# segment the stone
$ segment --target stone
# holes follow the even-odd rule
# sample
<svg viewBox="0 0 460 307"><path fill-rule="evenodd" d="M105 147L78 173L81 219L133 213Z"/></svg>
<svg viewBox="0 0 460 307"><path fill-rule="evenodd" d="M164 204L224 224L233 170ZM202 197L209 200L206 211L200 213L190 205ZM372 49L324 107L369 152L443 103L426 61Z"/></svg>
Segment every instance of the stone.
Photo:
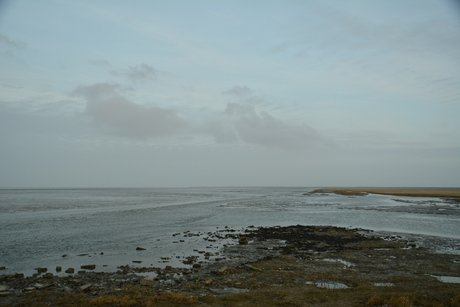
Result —
<svg viewBox="0 0 460 307"><path fill-rule="evenodd" d="M140 247L136 247L136 250L140 251L143 250L147 250L144 248Z"/></svg>
<svg viewBox="0 0 460 307"><path fill-rule="evenodd" d="M244 237L239 237L239 241L238 239L239 244L244 245L248 244L249 242L247 238L243 236Z"/></svg>
<svg viewBox="0 0 460 307"><path fill-rule="evenodd" d="M92 284L91 283L87 283L87 284L80 286L79 289L81 291L88 291L92 286Z"/></svg>
<svg viewBox="0 0 460 307"><path fill-rule="evenodd" d="M43 278L45 278L49 279L53 278L54 275L52 273L48 272L49 273L44 274Z"/></svg>
<svg viewBox="0 0 460 307"><path fill-rule="evenodd" d="M9 286L7 285L0 285L0 292L4 292L8 290L9 290Z"/></svg>
<svg viewBox="0 0 460 307"><path fill-rule="evenodd" d="M35 284L31 286L37 289L42 289L46 287L47 287L47 285L39 283L35 283Z"/></svg>
<svg viewBox="0 0 460 307"><path fill-rule="evenodd" d="M34 269L40 274L40 273L44 273L47 272L47 268L43 268L39 267Z"/></svg>
<svg viewBox="0 0 460 307"><path fill-rule="evenodd" d="M69 268L64 272L68 274L73 274L75 270L73 269L75 268Z"/></svg>
<svg viewBox="0 0 460 307"><path fill-rule="evenodd" d="M0 292L0 295L1 297L6 296L12 295L15 293L13 292Z"/></svg>
<svg viewBox="0 0 460 307"><path fill-rule="evenodd" d="M6 270L6 267L4 266L0 266L0 270Z"/></svg>
<svg viewBox="0 0 460 307"><path fill-rule="evenodd" d="M148 277L143 278L140 282L141 285L146 286L157 286L159 284L157 280L154 279L156 278L152 276L148 276Z"/></svg>
<svg viewBox="0 0 460 307"><path fill-rule="evenodd" d="M256 271L262 271L262 269L256 267L248 264L245 266L251 270Z"/></svg>
<svg viewBox="0 0 460 307"><path fill-rule="evenodd" d="M56 266L56 272L61 272L62 271L62 267L60 266Z"/></svg>
<svg viewBox="0 0 460 307"><path fill-rule="evenodd" d="M228 269L228 268L224 266L225 267L220 268L218 272L220 274L224 274Z"/></svg>
<svg viewBox="0 0 460 307"><path fill-rule="evenodd" d="M82 265L81 268L84 269L89 270L93 270L97 267L96 266L95 264L90 264L92 265Z"/></svg>

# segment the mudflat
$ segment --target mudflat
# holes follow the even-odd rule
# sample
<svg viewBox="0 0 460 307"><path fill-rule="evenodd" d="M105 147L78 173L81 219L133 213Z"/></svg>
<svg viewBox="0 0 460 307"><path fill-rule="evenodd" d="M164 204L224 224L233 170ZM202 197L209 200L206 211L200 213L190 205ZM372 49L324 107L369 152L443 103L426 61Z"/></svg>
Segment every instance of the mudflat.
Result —
<svg viewBox="0 0 460 307"><path fill-rule="evenodd" d="M374 235L372 231L328 226L292 225L294 226L249 227L243 232L232 236L234 243L223 250L224 258L206 263L195 263L188 269L168 267L164 269L123 267L116 273L81 272L60 277L41 273L34 277L5 275L0 278L3 288L0 298L0 305L5 306L206 306L453 306L460 306L460 255L440 253L396 236L383 237ZM143 271L156 273L148 278L140 275ZM435 239L430 246L437 245Z"/></svg>

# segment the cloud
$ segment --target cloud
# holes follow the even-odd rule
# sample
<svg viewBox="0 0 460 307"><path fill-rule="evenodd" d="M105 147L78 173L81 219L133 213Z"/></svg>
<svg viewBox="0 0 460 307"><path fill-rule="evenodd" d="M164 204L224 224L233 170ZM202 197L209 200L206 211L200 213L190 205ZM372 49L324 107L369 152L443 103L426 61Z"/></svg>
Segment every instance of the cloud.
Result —
<svg viewBox="0 0 460 307"><path fill-rule="evenodd" d="M253 92L254 91L250 88L246 86L242 86L239 85L235 86L229 90L221 92L224 94L240 97L248 96L252 94Z"/></svg>
<svg viewBox="0 0 460 307"><path fill-rule="evenodd" d="M283 52L287 50L290 44L290 42L282 42L272 47L268 52L270 54L282 53Z"/></svg>
<svg viewBox="0 0 460 307"><path fill-rule="evenodd" d="M155 79L155 78L158 73L158 71L152 67L146 64L140 64L142 65L130 67L126 69L116 70L112 71L113 76L114 75L121 76L128 78L131 82L137 82L144 81L150 79Z"/></svg>
<svg viewBox="0 0 460 307"><path fill-rule="evenodd" d="M305 124L301 125L290 125L276 118L267 112L257 112L253 106L249 106L236 103L228 103L224 113L231 118L232 128L240 139L248 143L260 145L266 147L270 147L286 149L305 149L319 144L326 145L328 142L317 131ZM231 133L219 131L219 134L214 135L216 139L221 136L231 137Z"/></svg>
<svg viewBox="0 0 460 307"><path fill-rule="evenodd" d="M89 64L94 66L106 68L111 67L113 66L106 60L91 60L87 62L89 63Z"/></svg>
<svg viewBox="0 0 460 307"><path fill-rule="evenodd" d="M0 43L5 45L9 47L22 49L27 47L27 44L21 41L15 40L10 39L8 36L0 33Z"/></svg>
<svg viewBox="0 0 460 307"><path fill-rule="evenodd" d="M116 84L104 83L98 83L87 86L79 86L74 90L74 94L84 97L87 101L86 114L93 118L93 120L107 128L112 133L121 136L142 138L172 136L187 126L187 123L177 115L177 110L169 109L153 106L148 107L134 103L130 101L119 93L121 86Z"/></svg>

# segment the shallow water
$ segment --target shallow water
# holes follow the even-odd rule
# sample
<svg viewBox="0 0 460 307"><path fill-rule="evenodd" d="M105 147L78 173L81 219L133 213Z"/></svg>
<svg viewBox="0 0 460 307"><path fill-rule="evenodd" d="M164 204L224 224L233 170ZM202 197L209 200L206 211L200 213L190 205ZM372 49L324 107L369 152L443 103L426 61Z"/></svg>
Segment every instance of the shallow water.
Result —
<svg viewBox="0 0 460 307"><path fill-rule="evenodd" d="M1 273L21 272L30 275L35 267L53 268L57 265L77 268L85 264L97 264L97 271L115 271L118 265L151 266L180 265L183 257L190 255L204 256L197 251L217 252L222 245L233 241L211 242L204 240L207 232L229 229L242 229L250 225L265 226L301 224L308 225L327 225L362 228L391 233L404 233L416 239L427 235L450 239L452 252L458 252L460 239L460 209L458 204L448 202L438 198L421 198L372 195L354 197L330 194L303 195L314 189L304 188L179 188L169 189L0 189L0 265L8 268ZM201 235L184 237L186 231ZM137 251L135 247L144 247L144 251ZM133 260L143 262L136 265Z"/></svg>

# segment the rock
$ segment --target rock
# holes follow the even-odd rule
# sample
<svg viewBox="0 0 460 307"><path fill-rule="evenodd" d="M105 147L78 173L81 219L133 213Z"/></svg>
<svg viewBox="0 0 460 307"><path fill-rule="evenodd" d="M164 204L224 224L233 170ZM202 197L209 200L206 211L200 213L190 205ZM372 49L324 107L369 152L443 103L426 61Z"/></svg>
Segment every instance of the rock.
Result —
<svg viewBox="0 0 460 307"><path fill-rule="evenodd" d="M0 292L0 295L1 297L6 296L12 295L15 293L11 292Z"/></svg>
<svg viewBox="0 0 460 307"><path fill-rule="evenodd" d="M88 291L92 286L92 284L90 283L88 283L84 285L79 287L79 290L82 291Z"/></svg>
<svg viewBox="0 0 460 307"><path fill-rule="evenodd" d="M89 255L86 253L82 253L84 254L79 254L76 256L85 256Z"/></svg>
<svg viewBox="0 0 460 307"><path fill-rule="evenodd" d="M68 274L73 274L75 270L73 269L75 268L69 268L64 272Z"/></svg>
<svg viewBox="0 0 460 307"><path fill-rule="evenodd" d="M4 292L8 290L9 290L9 286L7 285L0 285L0 292Z"/></svg>
<svg viewBox="0 0 460 307"><path fill-rule="evenodd" d="M245 266L251 270L256 271L262 271L262 269L256 267L248 264L246 265Z"/></svg>
<svg viewBox="0 0 460 307"><path fill-rule="evenodd" d="M247 238L243 236L244 237L239 237L239 241L238 239L239 244L244 245L249 243L249 242Z"/></svg>
<svg viewBox="0 0 460 307"><path fill-rule="evenodd" d="M47 272L47 268L43 268L39 267L34 269L39 273L39 274Z"/></svg>
<svg viewBox="0 0 460 307"><path fill-rule="evenodd" d="M154 279L156 278L152 276L148 276L148 277L143 278L140 282L141 285L146 286L157 286L159 284L157 280Z"/></svg>
<svg viewBox="0 0 460 307"><path fill-rule="evenodd" d="M204 284L208 286L212 284L213 282L213 280L211 279L209 279L205 281Z"/></svg>
<svg viewBox="0 0 460 307"><path fill-rule="evenodd" d="M6 267L4 266L0 266L0 270L6 270Z"/></svg>
<svg viewBox="0 0 460 307"><path fill-rule="evenodd" d="M218 273L221 274L225 274L225 272L229 269L227 267L223 267L219 269Z"/></svg>
<svg viewBox="0 0 460 307"><path fill-rule="evenodd" d="M143 250L147 250L144 248L140 247L136 247L136 250L140 251Z"/></svg>
<svg viewBox="0 0 460 307"><path fill-rule="evenodd" d="M93 270L97 267L96 266L95 264L90 264L92 265L82 265L81 268L84 269L89 270Z"/></svg>
<svg viewBox="0 0 460 307"><path fill-rule="evenodd" d="M48 287L48 285L40 283L36 283L33 285L31 286L35 288L36 289L40 289L38 290Z"/></svg>
<svg viewBox="0 0 460 307"><path fill-rule="evenodd" d="M142 263L142 261L136 260L131 261L134 263Z"/></svg>
<svg viewBox="0 0 460 307"><path fill-rule="evenodd" d="M194 263L192 267L195 268L200 268L201 266L201 264L197 263L195 263L195 265Z"/></svg>
<svg viewBox="0 0 460 307"><path fill-rule="evenodd" d="M62 267L60 266L56 266L56 272L61 272L62 271Z"/></svg>
<svg viewBox="0 0 460 307"><path fill-rule="evenodd" d="M54 275L51 273L49 272L47 273L42 277L45 278L49 279L53 278Z"/></svg>

